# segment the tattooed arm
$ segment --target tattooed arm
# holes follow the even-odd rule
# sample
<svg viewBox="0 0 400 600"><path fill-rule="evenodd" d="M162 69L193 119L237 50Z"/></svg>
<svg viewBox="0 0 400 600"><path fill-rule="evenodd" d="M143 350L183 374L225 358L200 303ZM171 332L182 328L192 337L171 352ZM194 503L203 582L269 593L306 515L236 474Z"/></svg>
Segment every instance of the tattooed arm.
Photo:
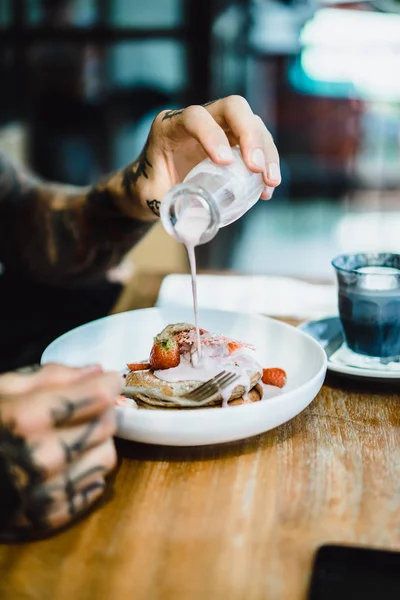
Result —
<svg viewBox="0 0 400 600"><path fill-rule="evenodd" d="M114 399L120 391L121 383L118 374L105 374L97 367L75 369L54 365L48 365L36 373L27 375L9 374L0 377L0 542L46 535L74 520L85 512L101 495L105 488L105 476L115 465L116 457L112 439L115 428L115 414L111 409Z"/></svg>
<svg viewBox="0 0 400 600"><path fill-rule="evenodd" d="M47 184L32 176L14 164L0 150L0 259L9 271L23 272L30 278L47 283L69 285L101 276L110 268L118 264L123 256L149 229L156 218L154 211L150 210L141 194L141 180L146 180L148 166L145 153L133 164L107 178L102 182L87 189L58 184Z"/></svg>
<svg viewBox="0 0 400 600"><path fill-rule="evenodd" d="M246 100L239 96L231 96L205 105L161 112L153 122L147 142L138 160L108 177L104 181L86 189L46 184L22 172L0 154L0 258L7 268L26 272L35 279L62 285L72 284L98 276L117 264L122 257L148 230L159 214L160 201L171 187L182 180L191 169L207 156L220 165L231 164L233 157L231 146L240 145L243 157L250 170L263 173L265 185L261 198L271 198L273 188L280 184L279 157L271 136L260 118L253 113Z"/></svg>

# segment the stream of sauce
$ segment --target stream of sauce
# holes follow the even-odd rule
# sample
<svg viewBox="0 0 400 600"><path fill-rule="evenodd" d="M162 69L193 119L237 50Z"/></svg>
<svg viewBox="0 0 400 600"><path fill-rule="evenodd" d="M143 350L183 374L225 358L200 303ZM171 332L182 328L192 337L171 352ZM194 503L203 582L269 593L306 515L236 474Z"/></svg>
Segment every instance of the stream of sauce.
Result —
<svg viewBox="0 0 400 600"><path fill-rule="evenodd" d="M185 246L189 260L191 276L194 317L196 332L196 351L182 355L180 364L175 368L154 372L159 379L169 382L184 381L207 381L224 370L238 374L239 378L221 391L223 406L227 406L233 390L239 385L243 386L245 399L251 386L249 371L259 371L261 368L253 357L241 352L235 352L234 356L227 355L227 349L221 348L220 355L215 348L203 347L201 343L198 316L197 278L195 250L209 226L209 214L204 208L200 207L187 206L180 215L175 227L175 238Z"/></svg>
<svg viewBox="0 0 400 600"><path fill-rule="evenodd" d="M198 245L203 235L208 228L210 218L208 212L203 207L189 207L184 210L175 226L175 231L177 239L184 244L186 249L190 266L192 289L194 316L196 330L197 350L197 356L200 361L202 353L201 351L200 332L198 318L197 281L196 262L195 249Z"/></svg>
<svg viewBox="0 0 400 600"><path fill-rule="evenodd" d="M191 274L191 280L193 301L194 317L196 330L197 354L200 361L201 358L201 350L200 331L198 317L198 306L197 283L196 258L195 253L195 246L190 245L186 245L186 248L188 256Z"/></svg>

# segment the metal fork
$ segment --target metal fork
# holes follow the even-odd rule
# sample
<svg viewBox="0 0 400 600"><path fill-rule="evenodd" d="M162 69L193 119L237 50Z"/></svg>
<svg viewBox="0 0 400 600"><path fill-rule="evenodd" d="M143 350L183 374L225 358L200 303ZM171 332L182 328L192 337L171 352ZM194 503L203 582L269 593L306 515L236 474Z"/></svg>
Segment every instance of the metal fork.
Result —
<svg viewBox="0 0 400 600"><path fill-rule="evenodd" d="M240 375L231 372L223 371L218 375L199 386L184 396L184 399L193 401L197 403L207 401L238 379L239 379Z"/></svg>
<svg viewBox="0 0 400 600"><path fill-rule="evenodd" d="M218 374L218 375L197 387L185 395L176 397L167 396L158 392L152 392L152 396L166 402L173 402L181 405L182 406L200 406L206 404L216 396L224 389L236 381L240 378L240 374L224 371ZM146 395L146 393L142 387L135 387L125 386L122 391L123 394L132 395L139 394Z"/></svg>

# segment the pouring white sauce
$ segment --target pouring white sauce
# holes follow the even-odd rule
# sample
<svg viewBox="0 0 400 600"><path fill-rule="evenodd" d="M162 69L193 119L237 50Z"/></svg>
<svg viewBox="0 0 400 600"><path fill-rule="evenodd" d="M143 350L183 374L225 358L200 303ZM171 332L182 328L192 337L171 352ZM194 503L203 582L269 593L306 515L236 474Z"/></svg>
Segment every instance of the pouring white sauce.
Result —
<svg viewBox="0 0 400 600"><path fill-rule="evenodd" d="M201 351L200 336L198 320L197 285L196 266L195 247L198 245L210 222L210 215L204 207L198 206L187 206L181 213L175 227L175 233L178 240L185 245L188 256L190 266L192 286L193 302L195 323L197 338L197 353L201 359Z"/></svg>
<svg viewBox="0 0 400 600"><path fill-rule="evenodd" d="M210 347L202 343L200 333L198 318L197 285L195 247L200 244L210 226L212 216L205 206L183 202L180 206L179 216L171 232L173 236L185 246L188 256L190 267L192 286L194 317L196 332L196 344L191 351L181 355L180 364L174 368L155 371L155 376L159 379L167 382L190 381L197 381L206 382L224 370L239 375L238 379L221 391L223 406L227 406L233 391L237 386L242 386L245 390L244 395L245 399L251 387L251 381L247 371L263 372L261 368L254 358L246 354L245 350L236 351L230 355L226 344L219 347L216 343Z"/></svg>

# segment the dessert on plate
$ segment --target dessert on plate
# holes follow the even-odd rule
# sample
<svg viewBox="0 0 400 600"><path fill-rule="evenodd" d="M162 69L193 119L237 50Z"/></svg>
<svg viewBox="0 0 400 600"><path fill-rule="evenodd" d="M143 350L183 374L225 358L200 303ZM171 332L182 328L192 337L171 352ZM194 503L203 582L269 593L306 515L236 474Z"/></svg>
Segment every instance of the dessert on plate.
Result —
<svg viewBox="0 0 400 600"><path fill-rule="evenodd" d="M197 332L195 326L187 323L168 324L155 338L148 360L128 364L128 371L125 375L125 386L136 388L135 394L130 398L120 397L115 404L143 408L181 408L180 404L173 399L186 394L223 371L231 372L238 375L238 379L211 399L206 405L210 407L243 405L259 401L263 398L264 384L282 387L286 384L286 373L281 369L263 369L254 356L255 349L252 345L201 329ZM168 402L159 398L160 394L169 398Z"/></svg>

